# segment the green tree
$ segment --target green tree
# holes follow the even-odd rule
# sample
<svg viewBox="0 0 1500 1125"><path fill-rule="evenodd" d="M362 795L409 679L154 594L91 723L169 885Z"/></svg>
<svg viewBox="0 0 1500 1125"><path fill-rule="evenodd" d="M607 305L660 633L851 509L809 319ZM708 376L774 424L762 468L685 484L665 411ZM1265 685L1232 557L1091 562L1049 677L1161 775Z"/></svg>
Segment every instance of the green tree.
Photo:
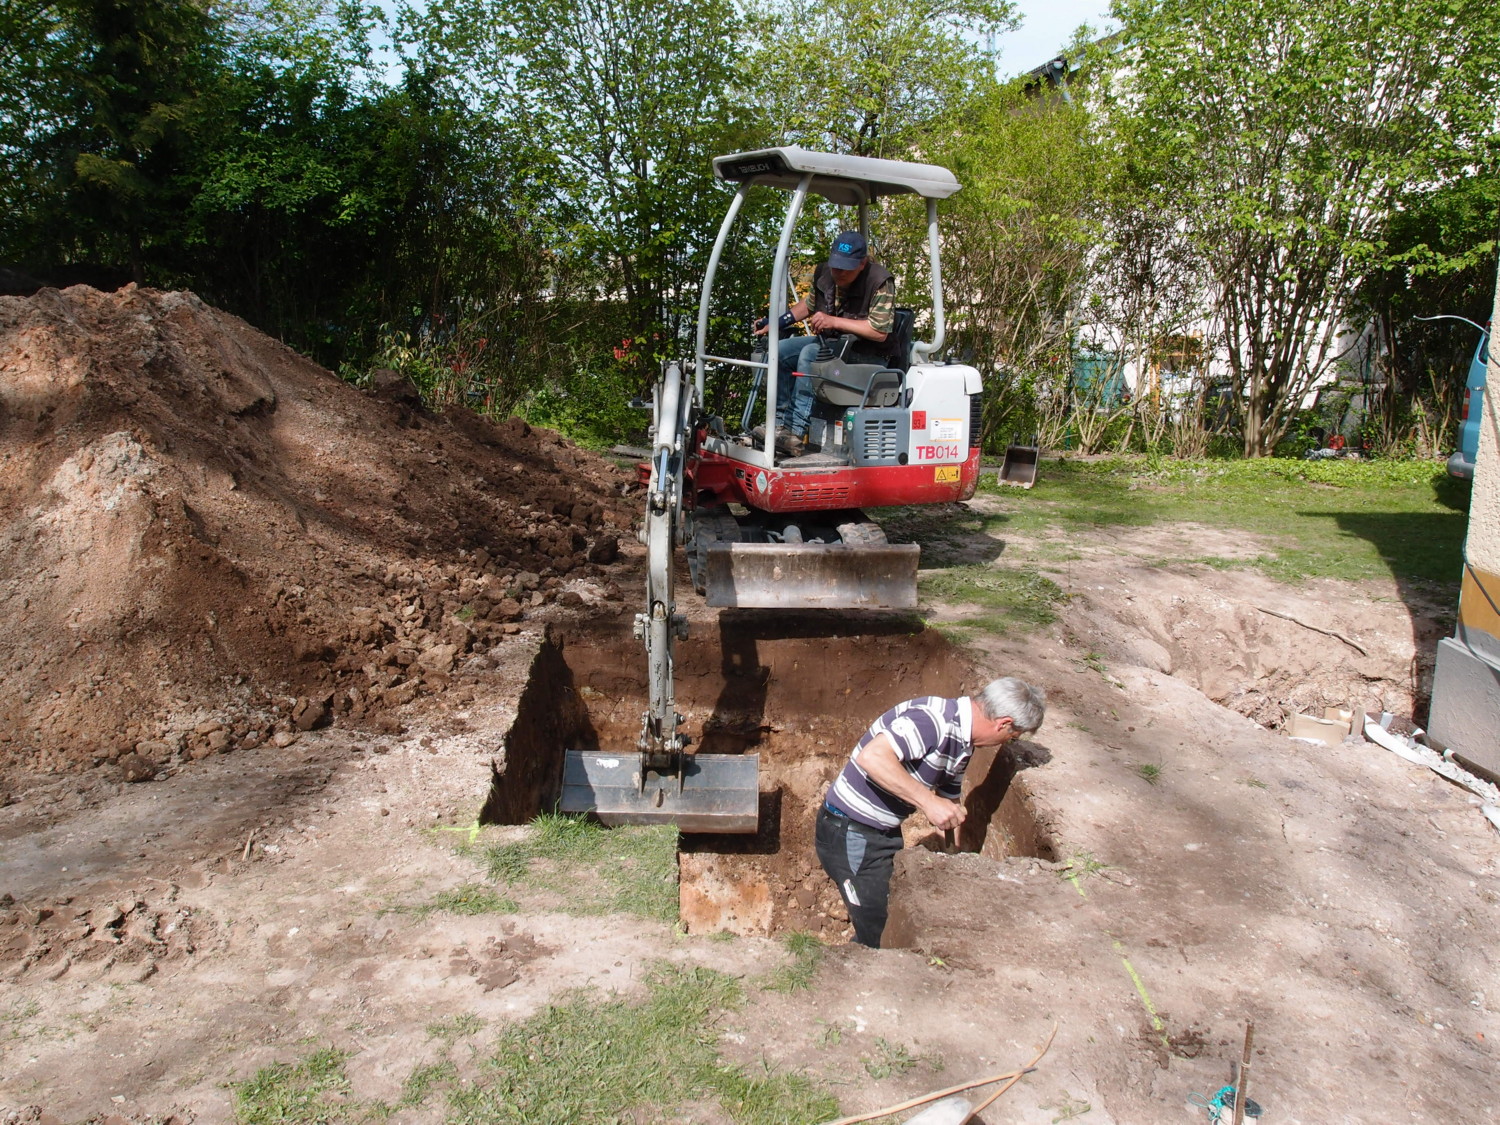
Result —
<svg viewBox="0 0 1500 1125"><path fill-rule="evenodd" d="M729 193L712 177L712 156L747 146L746 117L733 85L742 24L729 0L688 3L683 0L450 0L404 19L407 39L425 38L424 58L446 68L467 104L480 110L512 145L497 169L527 201L528 234L545 247L547 267L554 280L545 297L550 337L526 405L529 416L596 440L614 440L641 425L644 416L627 408L629 398L647 384L662 357L682 355L696 323L699 281ZM748 321L753 294L734 286L738 259L726 261L719 292L732 296L714 321L719 330Z"/></svg>
<svg viewBox="0 0 1500 1125"><path fill-rule="evenodd" d="M273 0L244 7L232 21L235 34L213 131L200 136L190 172L196 189L187 211L189 249L194 259L182 282L331 366L360 361L373 346L380 326L410 314L413 271L403 268L403 254L414 237L420 241L425 202L445 181L442 169L451 152L468 138L453 136L441 98L417 81L397 86L378 80L369 47L376 14L355 4ZM406 259L425 262L427 247Z"/></svg>
<svg viewBox="0 0 1500 1125"><path fill-rule="evenodd" d="M962 118L976 98L994 85L996 35L1018 25L1011 0L817 0L801 5L785 0L763 0L752 10L760 48L752 54L747 70L771 130L786 143L804 144L815 149L875 157L910 158Z"/></svg>
<svg viewBox="0 0 1500 1125"><path fill-rule="evenodd" d="M556 315L546 295L558 282L535 226L513 129L467 104L466 87L443 53L441 26L417 21L395 81L378 74L369 47L378 17L358 5L276 0L241 12L220 131L198 154L199 191L191 209L199 291L331 365L359 374L377 362L402 365L435 404L463 401L499 412L508 410L538 379L538 325Z"/></svg>
<svg viewBox="0 0 1500 1125"><path fill-rule="evenodd" d="M729 0L495 0L488 14L498 46L480 64L476 78L492 90L495 110L533 140L530 172L551 194L563 251L583 256L597 267L603 301L621 303L623 336L648 346L654 337L677 338L696 309L691 282L712 239L724 195L714 187L710 158L742 141L742 112L733 98L733 60L739 46L739 22Z"/></svg>
<svg viewBox="0 0 1500 1125"><path fill-rule="evenodd" d="M1036 428L1037 403L1066 393L1091 251L1099 240L1098 205L1108 157L1095 138L1092 115L1081 95L1065 100L1023 78L993 92L972 114L965 126L936 143L930 158L954 171L963 188L944 205L942 265L952 348L985 374L985 437L1028 434ZM903 276L924 277L925 229L912 214L899 254Z"/></svg>
<svg viewBox="0 0 1500 1125"><path fill-rule="evenodd" d="M1130 37L1111 110L1143 191L1142 204L1186 230L1210 286L1210 307L1244 415L1243 448L1247 456L1267 455L1285 432L1305 391L1331 367L1343 346L1339 335L1355 314L1360 280L1393 259L1386 227L1399 202L1418 189L1449 183L1493 163L1495 97L1500 79L1500 8L1483 0L1355 0L1339 5L1306 4L1300 0L1247 0L1229 6L1208 0L1119 0L1114 11Z"/></svg>
<svg viewBox="0 0 1500 1125"><path fill-rule="evenodd" d="M1422 318L1459 316L1482 325L1488 319L1493 298L1497 237L1500 232L1500 177L1493 168L1488 174L1468 176L1409 200L1388 220L1385 237L1392 254L1392 264L1367 276L1361 289L1361 304L1373 319L1383 367L1372 438L1383 448L1433 455L1454 449L1469 365L1479 337L1472 327L1449 319L1431 320Z"/></svg>
<svg viewBox="0 0 1500 1125"><path fill-rule="evenodd" d="M226 44L224 29L207 4L187 0L31 0L4 6L0 24L0 156L4 161L0 252L40 270L79 263L124 268L140 284L176 269L173 252L180 243L182 215L193 188L184 171L197 131L215 112Z"/></svg>

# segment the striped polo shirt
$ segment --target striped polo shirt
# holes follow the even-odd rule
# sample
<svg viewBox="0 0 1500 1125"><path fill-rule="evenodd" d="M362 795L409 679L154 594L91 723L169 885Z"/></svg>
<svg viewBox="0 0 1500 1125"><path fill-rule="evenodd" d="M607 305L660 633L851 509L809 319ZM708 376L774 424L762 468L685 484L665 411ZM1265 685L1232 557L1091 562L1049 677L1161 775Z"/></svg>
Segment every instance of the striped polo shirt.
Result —
<svg viewBox="0 0 1500 1125"><path fill-rule="evenodd" d="M827 801L852 819L880 829L895 829L916 808L873 783L859 763L861 751L880 734L888 735L904 768L919 782L947 800L959 800L962 780L973 752L971 703L968 697L953 699L927 696L903 702L885 713L866 731L827 793Z"/></svg>

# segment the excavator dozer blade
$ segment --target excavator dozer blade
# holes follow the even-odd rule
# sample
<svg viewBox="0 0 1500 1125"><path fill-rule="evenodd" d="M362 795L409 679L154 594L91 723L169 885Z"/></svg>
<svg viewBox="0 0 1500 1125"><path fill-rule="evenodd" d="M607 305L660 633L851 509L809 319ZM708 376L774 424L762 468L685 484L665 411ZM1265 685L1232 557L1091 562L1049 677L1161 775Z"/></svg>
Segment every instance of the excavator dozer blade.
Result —
<svg viewBox="0 0 1500 1125"><path fill-rule="evenodd" d="M706 602L710 607L870 609L911 609L917 606L916 582L920 549L917 544L883 545L743 543L714 543L706 549Z"/></svg>
<svg viewBox="0 0 1500 1125"><path fill-rule="evenodd" d="M758 755L685 755L682 774L648 771L643 786L640 777L642 766L640 755L589 751L566 751L559 810L566 813L591 813L606 825L671 823L688 833L755 833L758 826L759 802Z"/></svg>

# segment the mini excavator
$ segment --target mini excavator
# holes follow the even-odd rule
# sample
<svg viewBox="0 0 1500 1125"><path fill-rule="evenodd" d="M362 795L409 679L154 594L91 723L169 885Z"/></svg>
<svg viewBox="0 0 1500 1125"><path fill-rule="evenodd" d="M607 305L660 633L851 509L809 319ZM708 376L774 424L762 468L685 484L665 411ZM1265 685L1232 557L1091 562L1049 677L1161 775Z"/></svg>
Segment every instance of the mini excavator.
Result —
<svg viewBox="0 0 1500 1125"><path fill-rule="evenodd" d="M606 824L674 823L684 832L755 833L759 823L758 755L689 754L675 707L673 645L687 634L687 617L677 612L673 583L676 550L685 551L694 586L709 606L781 609L914 609L919 546L891 543L862 508L959 501L974 495L980 466L981 376L974 367L939 360L945 332L936 203L960 189L952 172L938 166L779 147L718 157L713 163L717 179L738 186L711 252L702 289L694 365L667 364L655 388L642 539L647 545L646 609L634 622L647 653L649 700L636 753L566 752L560 806L564 812L589 812ZM796 303L788 268L794 231L809 194L857 211L857 228L868 237L869 209L882 196L914 193L926 200L933 339L913 340L913 310L898 308L885 363L845 361L851 338L824 338L810 370L795 375L813 380L815 441L785 457L775 449L779 325L772 314L764 344L747 359L711 355L706 349L713 288L719 262L748 194L759 187L791 192L772 268L770 291ZM732 376L748 367L753 380L738 430L748 430L764 393L764 438L730 435L723 419L704 413L706 379Z"/></svg>

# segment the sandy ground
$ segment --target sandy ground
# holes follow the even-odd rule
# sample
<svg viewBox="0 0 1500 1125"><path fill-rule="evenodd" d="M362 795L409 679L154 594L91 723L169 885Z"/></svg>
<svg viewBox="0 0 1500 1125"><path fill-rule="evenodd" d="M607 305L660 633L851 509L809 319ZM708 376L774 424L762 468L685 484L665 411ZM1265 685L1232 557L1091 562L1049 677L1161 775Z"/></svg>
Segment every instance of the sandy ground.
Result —
<svg viewBox="0 0 1500 1125"><path fill-rule="evenodd" d="M973 554L1008 561L1054 551L1047 571L1071 596L1057 623L1031 636L988 636L938 663L963 691L996 674L1023 674L1049 690L1049 721L1012 762L1015 790L1055 860L908 849L899 868L891 935L906 948L871 951L841 943L841 920L823 895L805 905L832 943L810 991L757 992L722 1025L721 1049L734 1061L804 1071L836 1092L846 1112L866 1110L1028 1061L1057 1028L1046 1058L984 1116L986 1122L1207 1122L1189 1097L1217 1092L1252 1020L1256 1044L1250 1093L1271 1123L1476 1123L1500 1120L1494 1046L1500 1033L1500 839L1466 792L1355 737L1334 748L1293 741L1268 726L1288 710L1345 702L1411 714L1439 610L1392 583L1277 585L1252 572L1167 563L1190 540L1193 558L1266 548L1201 527L1101 533L1067 544L976 539ZM650 962L707 965L752 977L787 960L777 939L746 935L727 942L632 918L582 919L548 911L471 917L404 910L480 876L458 841L501 839L518 828L471 828L488 795L491 761L514 721L540 631L578 621L588 599L559 604L562 580L487 636L468 639L448 670L371 711L251 747L193 756L191 733L148 781L127 781L129 762L92 753L81 769L11 769L0 825L0 1121L152 1123L233 1121L231 1084L325 1043L347 1050L357 1095L394 1100L412 1067L436 1051L429 1026L465 1014L502 1026L579 987L635 993ZM892 702L936 659L903 662L900 642L886 635ZM636 589L638 551L588 575L598 588ZM879 1080L865 1078L884 1041L923 1061ZM800 817L818 771L786 768ZM1035 494L975 504L1016 504L1045 498L1045 471ZM598 619L628 635L628 610ZM392 1120L441 1121L431 1106ZM79 702L74 726L105 721ZM411 650L439 643L408 628ZM963 607L936 606L929 616L947 621Z"/></svg>

